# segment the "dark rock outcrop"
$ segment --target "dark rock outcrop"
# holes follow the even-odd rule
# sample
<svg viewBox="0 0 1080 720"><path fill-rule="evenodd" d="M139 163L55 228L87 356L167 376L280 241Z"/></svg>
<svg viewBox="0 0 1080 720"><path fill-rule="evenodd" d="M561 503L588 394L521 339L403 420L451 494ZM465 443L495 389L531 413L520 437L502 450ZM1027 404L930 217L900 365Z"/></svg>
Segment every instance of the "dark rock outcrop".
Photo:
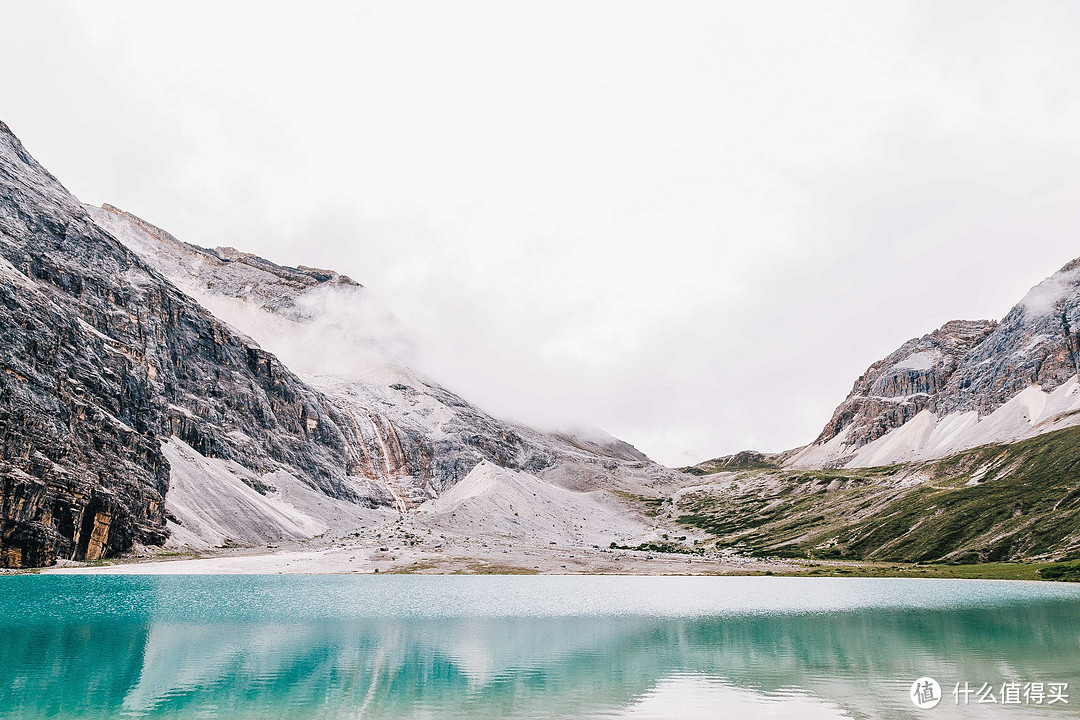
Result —
<svg viewBox="0 0 1080 720"><path fill-rule="evenodd" d="M180 291L92 221L78 201L28 154L6 125L0 124L0 566L50 565L56 558L93 559L123 551L136 542L159 543L164 537L163 513L169 470L160 450L160 440L173 434L206 456L232 459L260 473L284 466L329 495L367 504L391 502L383 489L365 481L357 433L343 413L298 379L271 354L251 345Z"/></svg>
<svg viewBox="0 0 1080 720"><path fill-rule="evenodd" d="M903 424L933 404L938 394L945 390L971 350L985 341L998 325L992 321L952 321L933 332L920 338L909 340L896 351L870 367L856 382L850 394L838 408L815 442L824 444L849 426L851 430L850 440L856 447L869 443Z"/></svg>
<svg viewBox="0 0 1080 720"><path fill-rule="evenodd" d="M31 157L7 127L0 122L0 567L51 565L58 558L91 560L124 552L137 543L160 544L165 538L170 468L161 444L174 436L188 446L187 454L234 462L250 471L239 480L263 495L274 490L262 475L282 470L329 497L369 507L390 506L404 512L455 484L482 461L590 486L609 481L622 466L649 474L655 468L639 451L613 438L548 434L494 418L403 364L375 362L374 356L385 347L408 353L411 340L366 298L363 286L336 272L305 267L288 268L230 248L205 249L183 243L161 229L113 207L83 206Z"/></svg>
<svg viewBox="0 0 1080 720"><path fill-rule="evenodd" d="M1080 372L1080 258L1072 262L1028 292L1000 323L988 321L953 321L926 336L908 341L900 349L870 367L859 379L811 447L821 446L845 432L841 454L823 461L827 464L845 463L852 452L901 427L925 410L939 417L972 412L981 417L989 415L1029 388L1035 387L1049 394ZM1049 429L1061 426L1048 421L1044 426ZM952 447L958 450L971 445Z"/></svg>
<svg viewBox="0 0 1080 720"><path fill-rule="evenodd" d="M1076 259L1034 288L1006 316L989 336L970 351L935 402L935 410L942 413L973 409L982 414L990 412L1027 387L1037 385L1047 391L1058 387L1080 371L1080 259Z"/></svg>

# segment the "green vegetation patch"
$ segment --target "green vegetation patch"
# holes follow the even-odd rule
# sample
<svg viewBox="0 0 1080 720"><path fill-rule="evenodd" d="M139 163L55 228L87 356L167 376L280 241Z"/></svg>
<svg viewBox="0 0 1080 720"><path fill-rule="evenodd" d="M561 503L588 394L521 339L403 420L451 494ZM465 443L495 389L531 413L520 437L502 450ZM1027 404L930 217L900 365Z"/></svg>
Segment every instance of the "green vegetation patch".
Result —
<svg viewBox="0 0 1080 720"><path fill-rule="evenodd" d="M1023 560L1048 560L1076 555L1080 550L1080 428L1069 428L1015 444L982 446L939 461L881 468L810 471L761 471L739 477L739 484L687 494L679 503L679 521L714 534L718 545L735 547L753 555L795 558L927 563L984 564Z"/></svg>
<svg viewBox="0 0 1080 720"><path fill-rule="evenodd" d="M646 513L654 516L660 513L663 505L667 500L661 497L652 497L640 495L620 490L612 490L614 494L629 502L636 504L643 505Z"/></svg>
<svg viewBox="0 0 1080 720"><path fill-rule="evenodd" d="M677 542L669 541L651 541L634 546L620 545L615 542L611 542L610 549L663 553L689 554L698 555L703 554L704 550L690 547Z"/></svg>
<svg viewBox="0 0 1080 720"><path fill-rule="evenodd" d="M1061 562L1054 563L1042 568L1038 571L1040 578L1047 580L1054 580L1070 582L1080 582L1080 562Z"/></svg>
<svg viewBox="0 0 1080 720"><path fill-rule="evenodd" d="M772 458L776 457L752 451L743 451L734 455L708 460L693 466L680 468L680 471L688 474L700 476L722 472L734 472L748 470L756 470L779 469L779 464Z"/></svg>

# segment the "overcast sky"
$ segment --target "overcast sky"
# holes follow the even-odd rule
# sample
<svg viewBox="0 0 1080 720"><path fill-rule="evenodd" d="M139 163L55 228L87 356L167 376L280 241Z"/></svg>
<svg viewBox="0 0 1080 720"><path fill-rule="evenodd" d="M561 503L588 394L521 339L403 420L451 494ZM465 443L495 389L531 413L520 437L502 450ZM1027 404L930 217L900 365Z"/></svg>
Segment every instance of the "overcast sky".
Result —
<svg viewBox="0 0 1080 720"><path fill-rule="evenodd" d="M282 263L331 267L372 288L426 343L442 381L495 412L535 422L593 424L628 440L661 462L678 465L742 449L781 450L812 441L862 370L906 341L955 318L999 318L1034 284L1080 252L1080 5L1061 3L566 2L284 3L0 2L0 114L35 156L84 201L119 205L197 245L232 245Z"/></svg>

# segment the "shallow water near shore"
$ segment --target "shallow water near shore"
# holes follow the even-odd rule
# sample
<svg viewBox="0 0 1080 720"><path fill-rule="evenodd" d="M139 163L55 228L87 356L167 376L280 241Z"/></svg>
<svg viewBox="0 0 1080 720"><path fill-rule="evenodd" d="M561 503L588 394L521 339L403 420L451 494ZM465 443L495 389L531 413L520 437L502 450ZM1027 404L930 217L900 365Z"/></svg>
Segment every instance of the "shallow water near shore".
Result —
<svg viewBox="0 0 1080 720"><path fill-rule="evenodd" d="M656 718L742 718L1075 717L1080 695L1050 705L1032 695L1005 705L1002 683L1068 683L1067 695L1080 688L1080 587L1063 584L940 580L748 577L440 576L21 576L0 577L0 718ZM937 679L942 689L941 703L932 710L918 710L908 695L911 683L924 675ZM952 695L956 682L976 688L990 684L996 704Z"/></svg>

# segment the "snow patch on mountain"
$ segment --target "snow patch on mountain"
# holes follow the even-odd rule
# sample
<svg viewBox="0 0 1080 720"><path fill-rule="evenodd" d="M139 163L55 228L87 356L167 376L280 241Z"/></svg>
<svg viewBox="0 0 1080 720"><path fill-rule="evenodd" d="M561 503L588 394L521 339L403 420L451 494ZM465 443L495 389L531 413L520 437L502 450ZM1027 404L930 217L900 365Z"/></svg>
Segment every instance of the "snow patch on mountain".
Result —
<svg viewBox="0 0 1080 720"><path fill-rule="evenodd" d="M898 362L891 367L895 371L906 370L927 371L933 368L940 362L942 355L941 351L935 350L917 352Z"/></svg>
<svg viewBox="0 0 1080 720"><path fill-rule="evenodd" d="M789 464L796 467L842 466L852 468L877 466L941 458L968 448L994 443L1010 443L1051 431L1080 424L1080 379L1075 376L1049 393L1034 385L1030 386L988 415L980 417L976 411L950 413L940 416L929 410L923 410L911 420L877 439L860 447L853 447L850 441L850 426L823 445L811 445L792 458Z"/></svg>

